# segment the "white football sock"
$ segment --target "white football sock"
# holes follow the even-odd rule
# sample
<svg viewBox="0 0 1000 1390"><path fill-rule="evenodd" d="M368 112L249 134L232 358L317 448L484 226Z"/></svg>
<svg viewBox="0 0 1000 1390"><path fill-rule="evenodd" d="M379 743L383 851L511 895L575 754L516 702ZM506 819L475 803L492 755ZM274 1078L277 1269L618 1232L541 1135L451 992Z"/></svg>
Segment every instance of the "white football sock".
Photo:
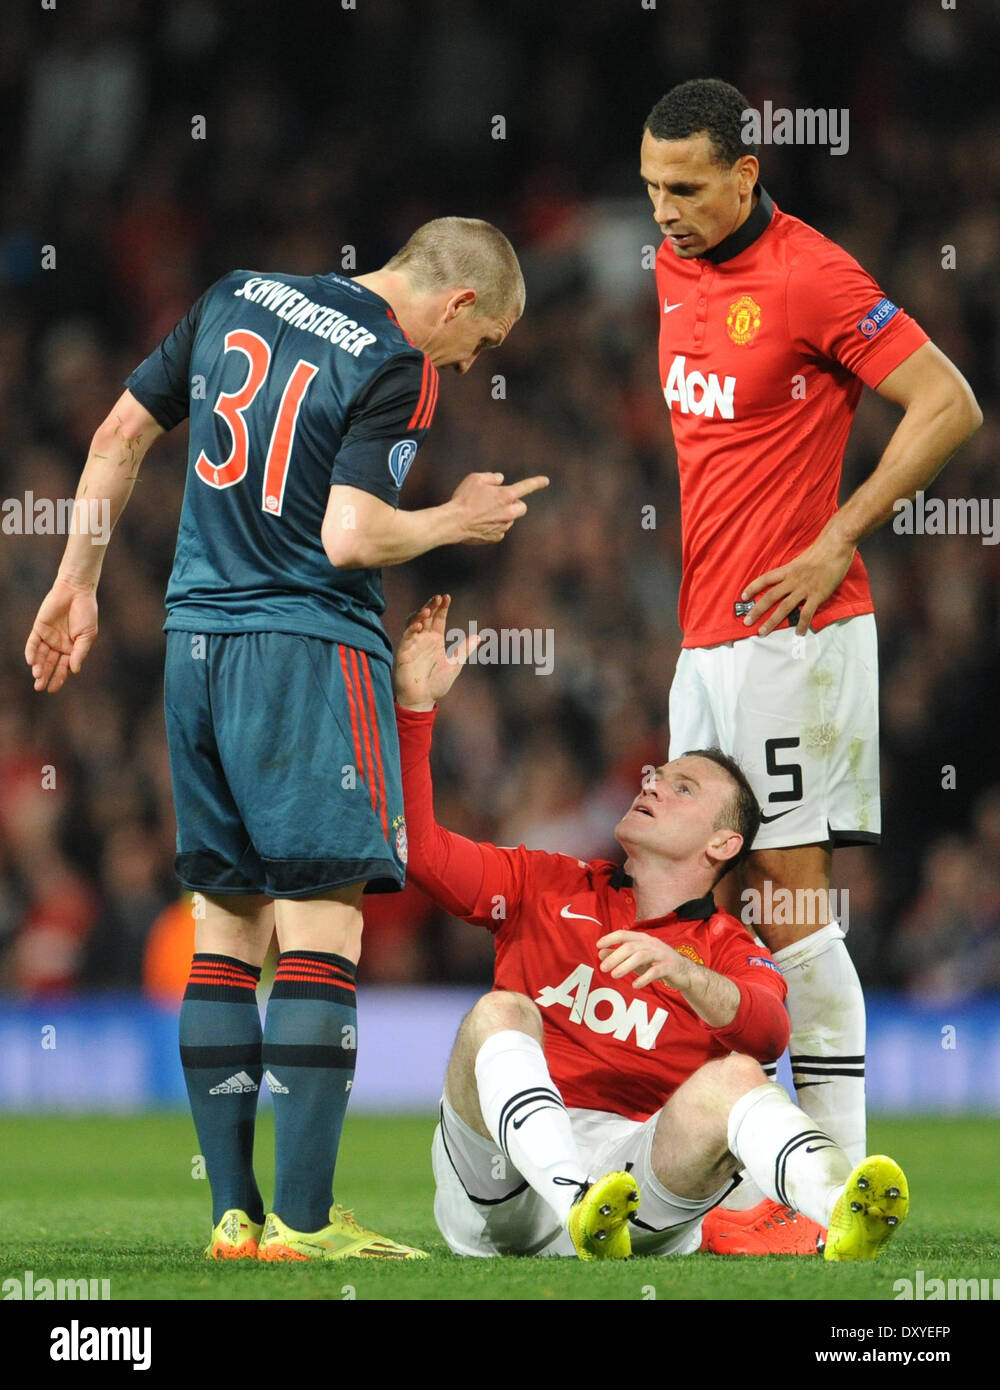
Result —
<svg viewBox="0 0 1000 1390"><path fill-rule="evenodd" d="M827 1135L814 1126L809 1116L792 1102L783 1088L775 1083L765 1083L740 1098L730 1111L727 1134L730 1151L739 1159L767 1195L827 1228L834 1204L842 1192L853 1165L843 1150Z"/></svg>
<svg viewBox="0 0 1000 1390"><path fill-rule="evenodd" d="M757 1206L766 1196L746 1169L740 1171L740 1184L719 1204L723 1209L733 1211L747 1211Z"/></svg>
<svg viewBox="0 0 1000 1390"><path fill-rule="evenodd" d="M741 1181L723 1201L720 1205L723 1209L740 1212L749 1210L760 1204L767 1197L747 1170L743 1169L739 1174ZM777 1063L763 1064L763 1069L769 1080L775 1080Z"/></svg>
<svg viewBox="0 0 1000 1390"><path fill-rule="evenodd" d="M772 954L787 982L787 1008L791 1019L790 1060L798 1101L823 1130L830 1134L856 1164L866 1156L864 1063L866 1024L864 998L858 976L843 939L845 934L835 921L795 943Z"/></svg>
<svg viewBox="0 0 1000 1390"><path fill-rule="evenodd" d="M527 1182L551 1206L564 1226L580 1186L588 1181L563 1101L550 1075L542 1047L532 1036L517 1030L503 1030L490 1036L476 1055L475 1068L481 1110L488 1129L496 1144Z"/></svg>

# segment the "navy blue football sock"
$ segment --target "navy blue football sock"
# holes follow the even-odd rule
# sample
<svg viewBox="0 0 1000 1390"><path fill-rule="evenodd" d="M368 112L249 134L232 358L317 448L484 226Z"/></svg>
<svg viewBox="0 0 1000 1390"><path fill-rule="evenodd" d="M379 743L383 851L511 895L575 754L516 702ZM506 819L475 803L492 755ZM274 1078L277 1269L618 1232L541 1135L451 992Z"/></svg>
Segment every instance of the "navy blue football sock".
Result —
<svg viewBox="0 0 1000 1390"><path fill-rule="evenodd" d="M329 953L299 950L283 952L279 958L264 1027L263 1058L266 1082L274 1097L276 1182L273 1210L293 1230L313 1232L327 1225L333 1196L333 1179L340 1138L354 1077L356 1046L355 966L348 959Z"/></svg>
<svg viewBox="0 0 1000 1390"><path fill-rule="evenodd" d="M262 1222L264 1214L261 1196L253 1172L253 1149L256 1109L262 1072L261 1055L262 1028L255 995L261 969L224 955L195 953L180 1015L180 1050L191 1109L212 1192L214 1226L229 1208L241 1209L254 1221Z"/></svg>

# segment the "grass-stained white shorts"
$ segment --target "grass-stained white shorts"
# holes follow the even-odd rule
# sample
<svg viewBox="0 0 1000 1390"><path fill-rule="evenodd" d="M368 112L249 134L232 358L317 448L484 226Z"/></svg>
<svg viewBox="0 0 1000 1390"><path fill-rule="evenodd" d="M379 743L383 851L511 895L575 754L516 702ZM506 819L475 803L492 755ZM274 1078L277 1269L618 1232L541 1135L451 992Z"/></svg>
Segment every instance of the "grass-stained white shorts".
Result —
<svg viewBox="0 0 1000 1390"><path fill-rule="evenodd" d="M878 739L878 653L874 615L868 614L840 620L800 638L790 627L706 648L682 649L669 695L670 760L692 749L716 746L739 760L762 807L762 823L753 848L781 848L832 841L834 845L878 843L881 832Z"/></svg>
<svg viewBox="0 0 1000 1390"><path fill-rule="evenodd" d="M435 1217L443 1238L454 1253L470 1256L523 1255L576 1256L572 1240L547 1203L531 1188L494 1143L468 1126L443 1096L438 1126L432 1142L432 1162L436 1182ZM731 1182L708 1198L694 1201L674 1196L659 1182L652 1169L653 1138L659 1111L643 1123L605 1112L572 1108L567 1111L583 1162L594 1180L611 1171L627 1170L635 1176L641 1196L640 1208L630 1227L633 1254L650 1256L694 1253L701 1244L701 1218L733 1187Z"/></svg>

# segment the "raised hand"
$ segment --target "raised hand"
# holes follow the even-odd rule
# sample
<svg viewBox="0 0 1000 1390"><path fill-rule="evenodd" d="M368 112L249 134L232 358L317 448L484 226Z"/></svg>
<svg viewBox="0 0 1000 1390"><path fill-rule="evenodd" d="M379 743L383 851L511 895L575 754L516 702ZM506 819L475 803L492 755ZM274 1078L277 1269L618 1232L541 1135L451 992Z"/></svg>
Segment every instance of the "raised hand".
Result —
<svg viewBox="0 0 1000 1390"><path fill-rule="evenodd" d="M446 623L451 601L450 595L437 595L410 617L395 656L393 679L396 700L401 707L417 710L429 710L447 694L469 656L479 644L480 637L466 638L449 657L446 647Z"/></svg>

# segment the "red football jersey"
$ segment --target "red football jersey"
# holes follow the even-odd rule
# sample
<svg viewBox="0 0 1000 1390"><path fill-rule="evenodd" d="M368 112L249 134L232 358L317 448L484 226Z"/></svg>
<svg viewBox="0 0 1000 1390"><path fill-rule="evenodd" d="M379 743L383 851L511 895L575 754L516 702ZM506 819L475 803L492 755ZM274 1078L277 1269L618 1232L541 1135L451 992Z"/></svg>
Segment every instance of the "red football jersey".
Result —
<svg viewBox="0 0 1000 1390"><path fill-rule="evenodd" d="M788 1041L788 1019L782 1007L786 985L774 961L737 920L717 909L711 895L686 903L665 917L637 923L634 896L624 872L608 861L584 861L558 854L472 842L435 824L428 758L433 715L397 710L409 847L408 878L448 910L496 933L495 988L520 992L535 1001L543 1018L545 1052L551 1074L567 1106L613 1112L634 1120L646 1120L703 1063L739 1050L764 1062L776 1060ZM636 990L633 974L617 980L601 972L596 941L609 932L622 929L646 931L739 985L742 1000L735 1019L723 1029L710 1029L679 992L660 982Z"/></svg>
<svg viewBox="0 0 1000 1390"><path fill-rule="evenodd" d="M814 229L778 209L762 188L759 200L744 225L701 258L680 259L665 240L656 257L656 278L660 310L660 376L675 439L680 481L683 548L679 617L685 647L712 645L753 635L733 609L750 580L789 561L813 542L837 508L844 450L863 383L875 387L928 339L922 328L886 297L873 279L849 254ZM843 581L814 615L814 631L841 618L874 611L866 571L857 553Z"/></svg>

